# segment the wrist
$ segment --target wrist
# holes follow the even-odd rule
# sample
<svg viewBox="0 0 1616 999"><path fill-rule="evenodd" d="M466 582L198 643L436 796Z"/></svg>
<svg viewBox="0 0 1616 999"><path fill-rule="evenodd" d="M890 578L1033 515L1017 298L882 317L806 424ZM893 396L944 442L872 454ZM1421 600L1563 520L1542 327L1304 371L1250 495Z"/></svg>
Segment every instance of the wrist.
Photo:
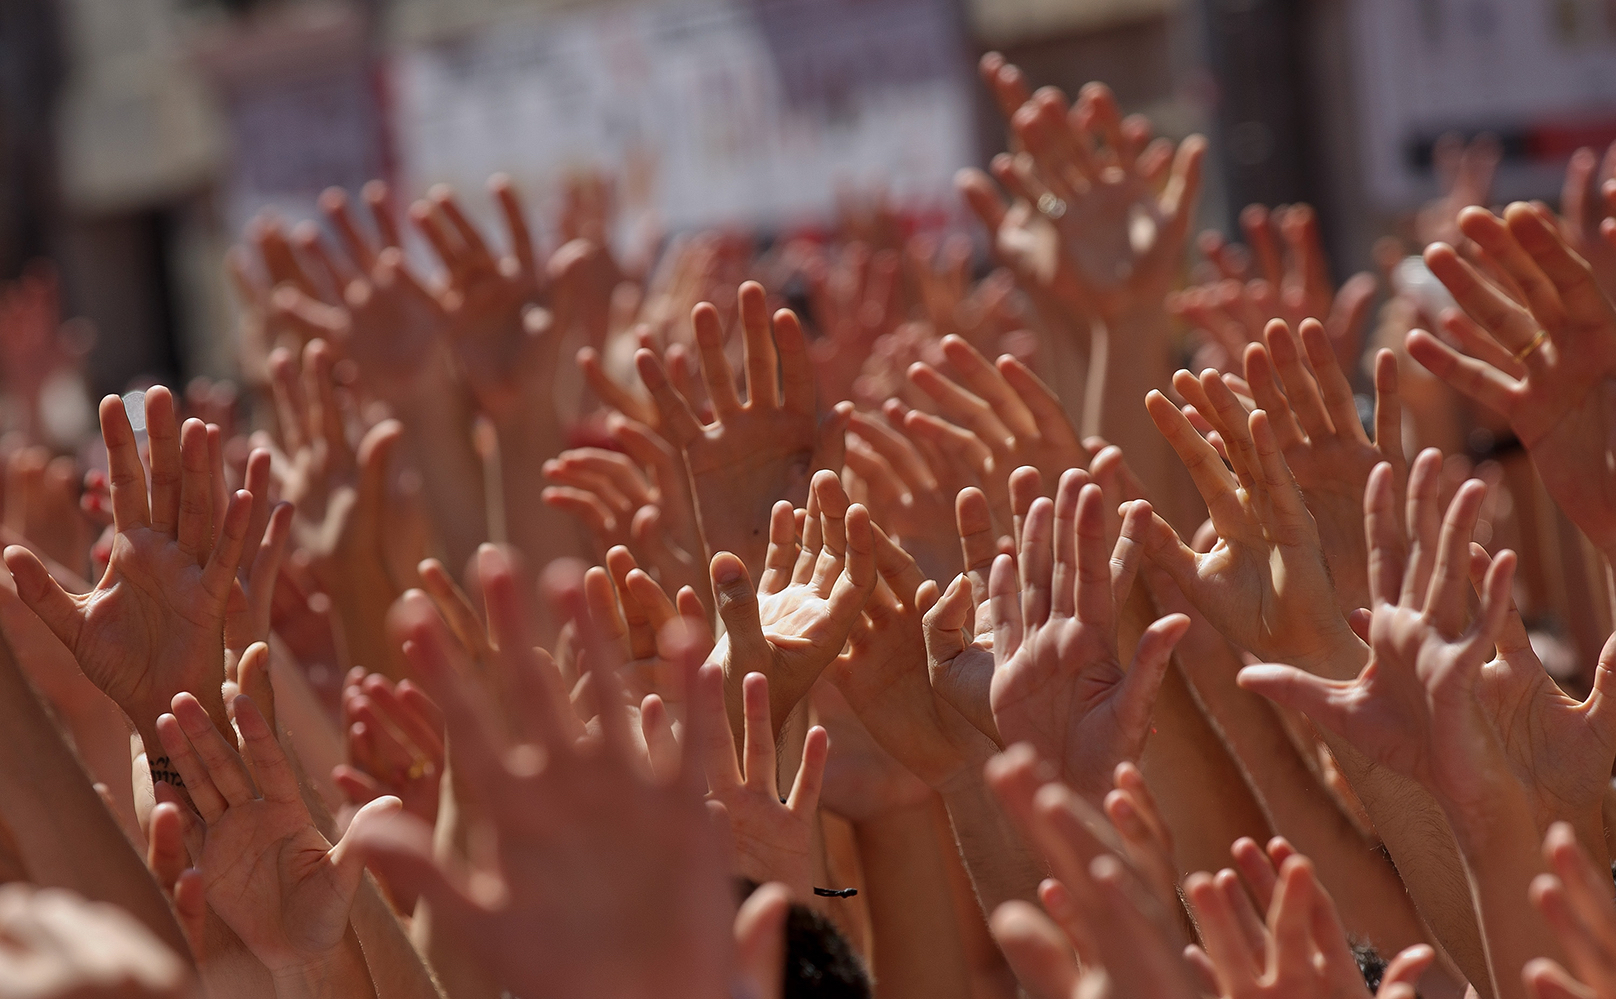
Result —
<svg viewBox="0 0 1616 999"><path fill-rule="evenodd" d="M134 725L146 748L149 757L165 755L156 729L157 718L172 712L173 697L182 691L190 693L198 700L218 730L233 742L235 737L224 705L221 680L220 685L204 684L195 689L182 687L170 693L119 704L124 714Z"/></svg>
<svg viewBox="0 0 1616 999"><path fill-rule="evenodd" d="M1111 333L1139 333L1160 331L1165 332L1171 330L1171 321L1165 306L1165 292L1158 294L1148 293L1123 295L1113 303L1100 310L1100 319Z"/></svg>
<svg viewBox="0 0 1616 999"><path fill-rule="evenodd" d="M364 959L350 930L337 945L322 953L300 956L285 962L265 963L270 972L277 999L319 999L326 996L335 999L352 999L356 996L374 994Z"/></svg>
<svg viewBox="0 0 1616 999"><path fill-rule="evenodd" d="M1523 786L1508 772L1507 763L1501 760L1477 761L1470 784L1463 796L1435 786L1427 788L1446 817L1462 855L1473 858L1483 858L1511 845L1529 844L1534 851L1540 838L1530 801Z"/></svg>
<svg viewBox="0 0 1616 999"><path fill-rule="evenodd" d="M931 826L934 809L942 803L939 795L934 793L917 802L887 804L869 813L854 822L854 832L861 850L889 846L899 849L907 849L916 843L915 837L924 835Z"/></svg>
<svg viewBox="0 0 1616 999"><path fill-rule="evenodd" d="M1318 652L1291 657L1289 664L1316 676L1332 680L1350 680L1356 678L1370 660L1370 648L1347 628L1343 627L1343 634L1326 643Z"/></svg>

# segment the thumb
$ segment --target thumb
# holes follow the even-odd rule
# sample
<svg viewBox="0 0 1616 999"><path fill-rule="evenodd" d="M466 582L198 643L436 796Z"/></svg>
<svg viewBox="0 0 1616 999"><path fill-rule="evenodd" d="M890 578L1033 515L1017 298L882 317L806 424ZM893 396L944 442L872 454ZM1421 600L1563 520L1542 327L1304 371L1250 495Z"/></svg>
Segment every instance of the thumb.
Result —
<svg viewBox="0 0 1616 999"><path fill-rule="evenodd" d="M357 811L341 839L328 853L328 859L334 870L339 891L344 898L351 900L356 893L367 860L365 849L358 845L364 842L367 835L400 819L402 810L402 801L394 795L383 795L368 802ZM430 832L427 843L430 847ZM432 857L429 849L427 857Z"/></svg>
<svg viewBox="0 0 1616 999"><path fill-rule="evenodd" d="M270 652L266 642L254 642L243 654L237 666L237 678L240 693L247 695L260 710L271 731L277 731L274 692L271 675Z"/></svg>
<svg viewBox="0 0 1616 999"><path fill-rule="evenodd" d="M1259 664L1243 668L1237 676L1237 684L1242 688L1264 696L1282 706L1299 711L1338 734L1342 734L1347 722L1348 714L1339 696L1352 686L1354 681L1329 681L1289 666L1274 664Z"/></svg>
<svg viewBox="0 0 1616 999"><path fill-rule="evenodd" d="M740 657L737 661L746 663L766 661L769 653L762 629L757 596L744 563L732 553L720 552L714 556L710 566L711 579L719 613L729 637L733 653Z"/></svg>
<svg viewBox="0 0 1616 999"><path fill-rule="evenodd" d="M455 859L447 858L442 866L434 858L432 826L420 818L398 811L398 798L381 798L368 804L356 814L347 831L333 852L344 851L342 863L355 864L354 882L357 886L358 869L368 865L404 896L418 894L426 899L445 919L462 926L474 926L482 915L482 907L470 894L470 875ZM382 800L395 803L380 814L365 814Z"/></svg>
<svg viewBox="0 0 1616 999"><path fill-rule="evenodd" d="M1589 722L1602 737L1606 746L1616 745L1616 632L1607 639L1599 655L1592 690L1589 695L1587 715Z"/></svg>
<svg viewBox="0 0 1616 999"><path fill-rule="evenodd" d="M82 623L73 600L51 576L36 554L24 547L13 544L4 550L3 557L6 567L11 573L18 596L51 630L70 650L76 651L77 641Z"/></svg>

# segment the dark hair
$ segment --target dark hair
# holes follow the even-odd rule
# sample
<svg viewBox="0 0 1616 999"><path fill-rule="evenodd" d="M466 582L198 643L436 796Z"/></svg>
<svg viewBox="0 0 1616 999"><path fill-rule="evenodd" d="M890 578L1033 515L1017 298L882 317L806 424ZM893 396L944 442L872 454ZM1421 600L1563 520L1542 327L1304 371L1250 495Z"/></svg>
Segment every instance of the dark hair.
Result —
<svg viewBox="0 0 1616 999"><path fill-rule="evenodd" d="M1365 940L1350 937L1348 941L1355 960L1371 995L1378 993L1387 964L1373 944Z"/></svg>
<svg viewBox="0 0 1616 999"><path fill-rule="evenodd" d="M785 928L786 948L782 999L872 999L872 985L867 969L857 953L831 920L805 905L794 902L790 906ZM742 901L757 889L758 884L748 879L738 879L738 892Z"/></svg>

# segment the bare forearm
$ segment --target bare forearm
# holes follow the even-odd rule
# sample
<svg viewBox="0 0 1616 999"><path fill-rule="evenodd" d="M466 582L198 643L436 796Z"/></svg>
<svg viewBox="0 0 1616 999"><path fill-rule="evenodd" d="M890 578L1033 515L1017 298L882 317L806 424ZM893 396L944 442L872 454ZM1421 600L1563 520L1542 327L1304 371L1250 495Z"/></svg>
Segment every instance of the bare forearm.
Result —
<svg viewBox="0 0 1616 999"><path fill-rule="evenodd" d="M1192 532L1204 515L1191 481L1161 434L1156 431L1143 406L1149 390L1169 388L1173 367L1169 318L1159 302L1095 324L1084 406L1084 436L1096 433L1121 448L1158 510L1182 532Z"/></svg>
<svg viewBox="0 0 1616 999"><path fill-rule="evenodd" d="M75 710L60 712L59 716L82 762L94 781L106 787L115 818L131 842L143 842L143 835L137 817L131 771L131 743L129 722L118 707L103 695Z"/></svg>
<svg viewBox="0 0 1616 999"><path fill-rule="evenodd" d="M1498 999L1527 999L1521 971L1530 960L1544 956L1564 962L1564 957L1546 922L1523 899L1527 898L1532 879L1548 870L1539 847L1541 840L1526 791L1509 772L1501 758L1482 768L1494 776L1478 810L1444 806L1465 868Z"/></svg>
<svg viewBox="0 0 1616 999"><path fill-rule="evenodd" d="M1227 866L1231 844L1243 836L1265 843L1271 834L1268 821L1239 766L1195 699L1179 665L1183 658L1175 653L1175 665L1167 670L1156 700L1151 734L1139 764L1172 836L1180 876L1197 871L1215 871ZM1118 647L1124 661L1131 660L1140 635L1158 616L1146 586L1136 585L1121 610Z"/></svg>
<svg viewBox="0 0 1616 999"><path fill-rule="evenodd" d="M19 670L8 644L0 642L0 749L8 758L0 762L0 807L34 883L69 888L92 900L109 902L131 913L180 955L190 951L165 898L94 789L90 778L55 728Z"/></svg>
<svg viewBox="0 0 1616 999"><path fill-rule="evenodd" d="M587 557L590 549L577 521L543 503L539 497L548 484L543 471L544 462L558 455L564 446L564 431L550 398L530 398L495 426L498 449L497 476L503 524L504 538L519 551L534 572L556 559L566 557ZM553 636L563 622L544 622L543 636ZM548 608L539 607L540 615L548 614Z"/></svg>
<svg viewBox="0 0 1616 999"><path fill-rule="evenodd" d="M1239 688L1233 680L1241 664L1231 648L1219 641L1220 647L1197 649L1194 687L1254 786L1276 833L1287 837L1294 847L1314 861L1322 883L1335 901L1348 932L1374 942L1381 953L1389 955L1425 940L1425 933L1396 872L1363 837L1300 756L1272 706L1260 696Z"/></svg>
<svg viewBox="0 0 1616 999"><path fill-rule="evenodd" d="M401 408L400 418L404 426L403 453L409 464L421 472L423 494L438 542L442 545L447 565L463 567L479 545L489 537L483 463L475 448L473 433L475 409L468 391L445 374L442 382Z"/></svg>
<svg viewBox="0 0 1616 999"><path fill-rule="evenodd" d="M362 881L350 919L352 927L364 949L364 956L378 999L443 999L444 994L417 952L395 914L368 872Z"/></svg>
<svg viewBox="0 0 1616 999"><path fill-rule="evenodd" d="M959 929L953 910L938 825L947 819L941 800L935 798L918 806L895 810L854 826L874 936L874 971L882 999L969 999Z"/></svg>
<svg viewBox="0 0 1616 999"><path fill-rule="evenodd" d="M1245 836L1264 843L1272 834L1268 821L1238 765L1197 704L1178 668L1169 668L1158 695L1151 736L1139 764L1171 834L1179 875L1228 867L1231 844Z"/></svg>
<svg viewBox="0 0 1616 999"><path fill-rule="evenodd" d="M991 913L1003 902L1018 899L1036 903L1037 887L1048 873L1041 861L1024 843L991 793L979 768L974 768L940 789L960 854L984 913Z"/></svg>
<svg viewBox="0 0 1616 999"><path fill-rule="evenodd" d="M375 999L377 994L368 972L364 952L351 928L343 941L332 953L304 966L276 970L273 974L275 999Z"/></svg>

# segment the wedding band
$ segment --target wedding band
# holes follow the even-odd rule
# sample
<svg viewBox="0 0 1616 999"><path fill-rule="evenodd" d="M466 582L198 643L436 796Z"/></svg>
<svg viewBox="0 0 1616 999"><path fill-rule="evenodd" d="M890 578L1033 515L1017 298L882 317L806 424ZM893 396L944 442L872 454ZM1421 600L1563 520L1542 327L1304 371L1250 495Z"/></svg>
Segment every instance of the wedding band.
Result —
<svg viewBox="0 0 1616 999"><path fill-rule="evenodd" d="M1065 202L1051 192L1045 192L1038 197L1037 207L1041 214L1052 220L1057 220L1064 216L1067 210L1067 206Z"/></svg>
<svg viewBox="0 0 1616 999"><path fill-rule="evenodd" d="M419 779L427 772L429 765L428 761L418 756L412 763L407 774L408 779L413 780Z"/></svg>
<svg viewBox="0 0 1616 999"><path fill-rule="evenodd" d="M1544 343L1548 336L1545 330L1539 330L1535 336L1522 348L1515 353L1514 357L1517 362L1524 363L1525 359L1542 344Z"/></svg>

